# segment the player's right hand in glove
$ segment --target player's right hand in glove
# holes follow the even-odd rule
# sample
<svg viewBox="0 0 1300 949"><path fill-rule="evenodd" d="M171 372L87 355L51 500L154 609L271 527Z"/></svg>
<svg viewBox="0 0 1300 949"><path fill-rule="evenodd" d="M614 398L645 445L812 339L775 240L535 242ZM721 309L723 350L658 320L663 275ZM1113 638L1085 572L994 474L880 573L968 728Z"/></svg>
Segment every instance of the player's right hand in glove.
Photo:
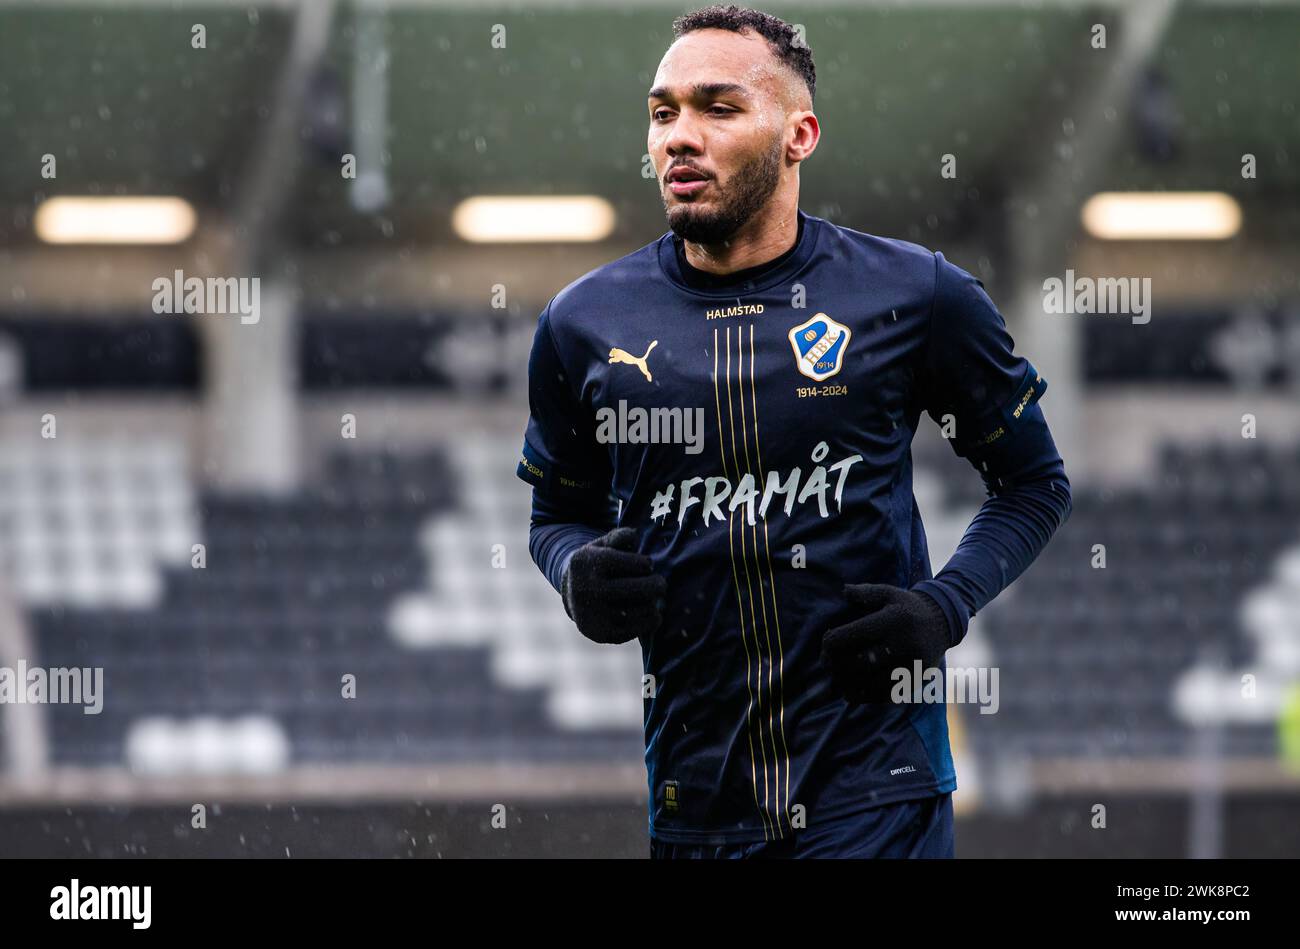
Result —
<svg viewBox="0 0 1300 949"><path fill-rule="evenodd" d="M661 623L665 601L666 581L664 577L653 573L651 557L636 552L636 533L632 527L621 527L579 548L572 556L562 578L562 597L566 611L583 635L597 643L620 644L654 632Z"/></svg>

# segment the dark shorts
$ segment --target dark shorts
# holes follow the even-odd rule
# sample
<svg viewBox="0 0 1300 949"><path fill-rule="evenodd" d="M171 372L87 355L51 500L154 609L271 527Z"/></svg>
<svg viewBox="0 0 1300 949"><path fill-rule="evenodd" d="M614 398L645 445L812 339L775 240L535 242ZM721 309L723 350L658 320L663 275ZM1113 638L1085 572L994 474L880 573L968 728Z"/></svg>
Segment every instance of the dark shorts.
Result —
<svg viewBox="0 0 1300 949"><path fill-rule="evenodd" d="M650 838L651 859L836 858L931 859L954 857L953 812L951 793L875 807L845 817L799 830L783 839L740 844L676 844Z"/></svg>

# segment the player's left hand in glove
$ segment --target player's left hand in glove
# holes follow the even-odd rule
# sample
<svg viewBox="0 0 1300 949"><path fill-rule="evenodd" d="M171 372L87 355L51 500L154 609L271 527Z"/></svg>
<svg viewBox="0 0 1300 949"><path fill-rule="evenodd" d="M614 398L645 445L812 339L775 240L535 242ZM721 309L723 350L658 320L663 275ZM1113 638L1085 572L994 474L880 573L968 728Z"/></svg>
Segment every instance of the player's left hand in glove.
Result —
<svg viewBox="0 0 1300 949"><path fill-rule="evenodd" d="M562 578L562 596L566 611L583 635L597 643L620 644L654 632L661 623L666 587L665 577L653 573L651 557L636 552L636 533L632 527L621 527L579 548L572 556Z"/></svg>
<svg viewBox="0 0 1300 949"><path fill-rule="evenodd" d="M912 673L914 661L920 659L923 668L937 667L950 643L950 631L944 611L931 596L884 584L859 584L844 586L844 597L862 611L862 617L827 631L823 636L821 660L831 673L833 689L851 703L890 703L893 670L902 667Z"/></svg>

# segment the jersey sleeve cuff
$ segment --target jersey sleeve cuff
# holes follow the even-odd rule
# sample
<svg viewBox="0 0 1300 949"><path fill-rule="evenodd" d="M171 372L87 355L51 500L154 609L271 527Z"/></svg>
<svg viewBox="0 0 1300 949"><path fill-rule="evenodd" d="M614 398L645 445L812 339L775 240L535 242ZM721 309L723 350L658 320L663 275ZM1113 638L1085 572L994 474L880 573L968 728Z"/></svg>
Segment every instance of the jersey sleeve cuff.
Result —
<svg viewBox="0 0 1300 949"><path fill-rule="evenodd" d="M936 600L948 621L950 648L959 644L967 632L970 614L964 604L939 581L931 579L919 582L910 589L914 592L923 593Z"/></svg>

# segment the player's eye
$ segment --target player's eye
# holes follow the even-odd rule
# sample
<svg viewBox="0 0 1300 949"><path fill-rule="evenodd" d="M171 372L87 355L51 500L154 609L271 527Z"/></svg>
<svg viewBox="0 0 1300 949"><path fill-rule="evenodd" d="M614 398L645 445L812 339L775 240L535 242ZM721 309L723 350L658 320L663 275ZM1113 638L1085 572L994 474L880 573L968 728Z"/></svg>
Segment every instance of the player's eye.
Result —
<svg viewBox="0 0 1300 949"><path fill-rule="evenodd" d="M662 109L656 109L652 114L652 119L655 121L663 121L666 113L670 113L672 110Z"/></svg>

